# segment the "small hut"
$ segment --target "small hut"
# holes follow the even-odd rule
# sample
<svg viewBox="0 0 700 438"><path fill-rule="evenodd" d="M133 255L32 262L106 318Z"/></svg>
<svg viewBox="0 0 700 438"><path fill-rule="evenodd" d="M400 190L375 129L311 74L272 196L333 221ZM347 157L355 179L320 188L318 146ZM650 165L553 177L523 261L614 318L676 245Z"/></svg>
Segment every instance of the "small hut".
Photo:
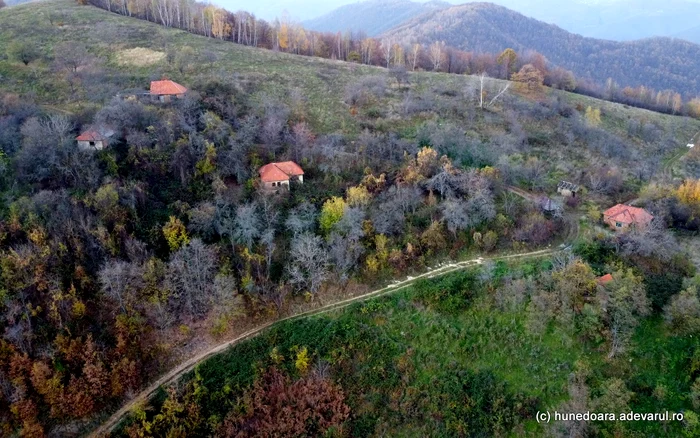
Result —
<svg viewBox="0 0 700 438"><path fill-rule="evenodd" d="M552 217L561 217L563 210L562 205L548 197L543 196L543 197L539 199L539 205L543 213Z"/></svg>
<svg viewBox="0 0 700 438"><path fill-rule="evenodd" d="M275 191L282 187L289 189L291 180L299 183L303 183L304 170L299 165L291 161L286 162L276 162L268 164L259 169L259 173L264 189L271 191Z"/></svg>
<svg viewBox="0 0 700 438"><path fill-rule="evenodd" d="M84 132L79 136L76 139L78 146L81 150L102 150L107 146L110 138L115 134L111 129L91 129Z"/></svg>
<svg viewBox="0 0 700 438"><path fill-rule="evenodd" d="M150 95L162 102L170 102L172 98L182 98L187 93L188 89L185 87L171 80L163 80L159 81L152 81L150 88Z"/></svg>
<svg viewBox="0 0 700 438"><path fill-rule="evenodd" d="M570 182L566 181L561 181L557 187L557 192L563 196L568 197L576 197L577 193L579 190L579 186Z"/></svg>

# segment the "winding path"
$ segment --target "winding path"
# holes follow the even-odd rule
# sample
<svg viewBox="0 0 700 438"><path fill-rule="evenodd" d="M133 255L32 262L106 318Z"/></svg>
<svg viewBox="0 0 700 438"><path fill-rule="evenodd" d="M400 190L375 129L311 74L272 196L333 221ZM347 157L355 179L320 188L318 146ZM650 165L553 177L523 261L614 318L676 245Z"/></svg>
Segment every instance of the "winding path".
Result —
<svg viewBox="0 0 700 438"><path fill-rule="evenodd" d="M210 357L217 354L238 343L256 336L273 325L285 321L303 318L326 313L347 307L354 303L396 292L411 286L418 280L438 277L473 266L479 265L488 260L495 261L517 259L537 258L551 255L559 250L547 249L515 254L486 258L481 257L456 263L446 264L422 274L412 277L408 276L405 280L395 282L383 288L368 293L344 300L329 304L319 308L282 318L259 326L223 343L216 345L184 362L162 376L130 400L101 425L89 434L90 437L103 437L109 434L116 426L134 407L147 401L159 387L174 382L184 374L192 370L196 365Z"/></svg>

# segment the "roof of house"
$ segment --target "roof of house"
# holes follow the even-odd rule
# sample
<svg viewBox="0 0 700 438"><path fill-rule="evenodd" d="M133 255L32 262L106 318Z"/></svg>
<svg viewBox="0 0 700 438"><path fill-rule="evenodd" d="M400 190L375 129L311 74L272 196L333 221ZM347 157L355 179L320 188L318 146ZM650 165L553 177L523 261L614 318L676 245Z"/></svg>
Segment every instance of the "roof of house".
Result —
<svg viewBox="0 0 700 438"><path fill-rule="evenodd" d="M188 91L187 88L173 81L169 80L161 80L159 81L152 81L150 88L150 94L157 95L178 95L186 93Z"/></svg>
<svg viewBox="0 0 700 438"><path fill-rule="evenodd" d="M613 276L611 274L607 274L602 276L597 279L598 284L603 285L604 285L614 280Z"/></svg>
<svg viewBox="0 0 700 438"><path fill-rule="evenodd" d="M552 200L551 198L547 197L542 197L539 201L541 207L544 211L548 211L549 212L557 210L560 208L559 204Z"/></svg>
<svg viewBox="0 0 700 438"><path fill-rule="evenodd" d="M565 181L561 181L558 185L558 189L564 189L573 191L577 191L579 188L579 186L570 182Z"/></svg>
<svg viewBox="0 0 700 438"><path fill-rule="evenodd" d="M94 130L89 130L84 132L76 138L76 141L102 141L107 140L111 133L108 132L104 134Z"/></svg>
<svg viewBox="0 0 700 438"><path fill-rule="evenodd" d="M644 209L621 204L617 204L616 206L612 207L604 212L604 218L614 220L617 222L629 224L635 223L638 224L646 224L653 220L653 216Z"/></svg>
<svg viewBox="0 0 700 438"><path fill-rule="evenodd" d="M259 171L260 176L263 182L268 182L285 181L290 179L290 177L302 175L304 174L303 168L291 161L286 162L270 163L260 168Z"/></svg>

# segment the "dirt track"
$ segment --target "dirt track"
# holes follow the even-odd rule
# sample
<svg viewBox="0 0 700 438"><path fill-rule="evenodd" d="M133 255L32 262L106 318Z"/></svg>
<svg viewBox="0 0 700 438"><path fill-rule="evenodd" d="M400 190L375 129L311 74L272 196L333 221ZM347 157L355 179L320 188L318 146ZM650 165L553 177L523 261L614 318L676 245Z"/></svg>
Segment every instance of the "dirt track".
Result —
<svg viewBox="0 0 700 438"><path fill-rule="evenodd" d="M442 276L469 267L481 264L488 259L492 261L528 258L537 258L553 254L556 250L548 249L489 258L478 258L456 263L444 265L414 277L409 277L403 281L395 282L383 288L345 300L329 304L313 310L286 317L260 326L234 338L216 345L184 362L168 372L146 388L123 406L98 428L88 435L92 437L103 437L110 433L119 422L137 405L146 402L159 387L173 382L194 368L197 364L239 342L255 337L271 326L280 322L317 315L344 308L356 302L365 300L396 292L412 285L417 280Z"/></svg>

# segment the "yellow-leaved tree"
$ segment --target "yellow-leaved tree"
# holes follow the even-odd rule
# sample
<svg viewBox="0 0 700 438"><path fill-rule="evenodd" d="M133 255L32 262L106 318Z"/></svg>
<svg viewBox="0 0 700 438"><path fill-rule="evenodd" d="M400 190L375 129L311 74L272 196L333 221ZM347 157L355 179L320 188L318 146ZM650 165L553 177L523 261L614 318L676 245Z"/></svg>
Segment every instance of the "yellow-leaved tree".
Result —
<svg viewBox="0 0 700 438"><path fill-rule="evenodd" d="M320 227L324 234L328 234L332 228L342 217L347 206L346 202L340 197L332 197L323 204L319 220Z"/></svg>
<svg viewBox="0 0 700 438"><path fill-rule="evenodd" d="M189 242L189 238L185 226L182 221L174 216L170 216L169 220L165 225L162 230L171 251L175 251L177 250Z"/></svg>
<svg viewBox="0 0 700 438"><path fill-rule="evenodd" d="M683 204L689 207L693 213L693 215L697 217L700 213L700 180L688 179L677 189L675 194L677 199Z"/></svg>
<svg viewBox="0 0 700 438"><path fill-rule="evenodd" d="M348 188L346 196L347 204L352 207L361 206L366 206L371 200L371 195L365 186L359 185L360 186L352 187Z"/></svg>
<svg viewBox="0 0 700 438"><path fill-rule="evenodd" d="M601 111L597 108L595 109L590 106L586 108L585 116L587 123L591 126L598 126L601 122Z"/></svg>

